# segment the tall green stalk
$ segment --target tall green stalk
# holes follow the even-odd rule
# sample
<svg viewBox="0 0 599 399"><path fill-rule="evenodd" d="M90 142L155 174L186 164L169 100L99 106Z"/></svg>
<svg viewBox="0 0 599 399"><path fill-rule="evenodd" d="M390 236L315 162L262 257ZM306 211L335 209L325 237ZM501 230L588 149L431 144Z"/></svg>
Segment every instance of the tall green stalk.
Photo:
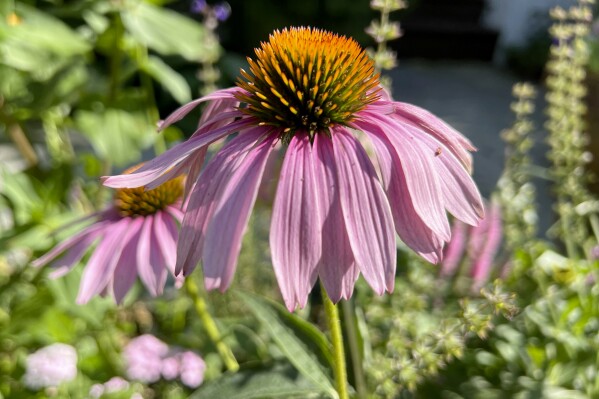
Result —
<svg viewBox="0 0 599 399"><path fill-rule="evenodd" d="M225 365L228 371L235 372L239 369L239 365L231 350L223 340L215 321L209 311L207 303L204 297L202 296L198 287L192 276L188 276L185 281L185 287L189 296L192 300L194 307L202 322L207 335L215 346Z"/></svg>
<svg viewBox="0 0 599 399"><path fill-rule="evenodd" d="M332 302L325 289L323 284L321 282L321 289L327 323L331 338L333 349L334 367L333 369L336 389L339 395L339 399L349 399L347 379L346 363L341 324L338 307Z"/></svg>

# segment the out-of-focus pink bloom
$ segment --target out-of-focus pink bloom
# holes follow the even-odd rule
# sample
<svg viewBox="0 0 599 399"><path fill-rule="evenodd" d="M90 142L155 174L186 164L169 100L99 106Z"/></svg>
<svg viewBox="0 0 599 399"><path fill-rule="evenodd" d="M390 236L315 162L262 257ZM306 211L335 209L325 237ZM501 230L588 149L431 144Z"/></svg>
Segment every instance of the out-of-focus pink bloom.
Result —
<svg viewBox="0 0 599 399"><path fill-rule="evenodd" d="M145 192L141 189L127 189L117 190L114 204L106 210L84 218L81 222L92 219L94 222L78 233L67 239L32 264L38 267L50 263L56 268L51 277L62 276L72 269L81 259L93 244L97 243L82 276L77 302L81 304L88 302L95 294L112 295L117 302L121 302L135 281L138 275L152 296L162 294L169 270L174 274L178 228L183 216L180 199L183 193L182 178L164 182L152 191Z"/></svg>
<svg viewBox="0 0 599 399"><path fill-rule="evenodd" d="M206 365L203 359L195 353L190 351L186 351L179 354L180 368L180 378L183 384L191 388L195 388L201 385L203 381Z"/></svg>
<svg viewBox="0 0 599 399"><path fill-rule="evenodd" d="M488 214L477 227L470 227L458 220L454 221L452 228L452 238L445 250L445 256L441 266L441 276L449 276L455 274L459 266L464 262L468 265L469 273L474 282L472 288L475 292L487 281L490 275L493 265L494 258L501 244L502 238L502 229L501 210L498 204L491 203Z"/></svg>
<svg viewBox="0 0 599 399"><path fill-rule="evenodd" d="M188 178L197 181L190 194L178 247L176 272L190 273L201 260L207 289L226 290L232 281L244 233L269 156L275 147L284 146L285 153L272 213L270 240L273 265L287 309L305 306L309 292L319 276L333 302L350 297L360 272L378 295L394 288L396 260L395 232L410 248L433 263L441 261L443 246L451 237L446 210L468 224L477 225L484 213L481 198L470 174L472 145L464 136L427 111L409 104L392 101L381 90L373 62L353 39L312 28L293 28L274 32L256 53L256 60L249 59L250 73L243 71L237 87L221 90L182 106L162 123L163 128L181 119L200 103L209 101L209 108L192 137L149 162L132 174L105 178L105 184L112 187L154 187L158 182L193 169ZM195 156L204 154L209 144L236 133L208 163L201 174ZM381 178L357 136L367 137L373 146Z"/></svg>
<svg viewBox="0 0 599 399"><path fill-rule="evenodd" d="M95 384L91 387L88 395L92 398L99 398L105 394L109 394L122 391L129 389L130 385L128 381L120 377L116 376L107 381L103 384Z"/></svg>
<svg viewBox="0 0 599 399"><path fill-rule="evenodd" d="M595 246L594 246L591 251L591 259L595 260L599 260L599 245Z"/></svg>
<svg viewBox="0 0 599 399"><path fill-rule="evenodd" d="M180 361L177 355L171 356L163 359L162 364L162 368L161 372L163 377L167 380L171 380L175 379L179 376L180 372Z"/></svg>
<svg viewBox="0 0 599 399"><path fill-rule="evenodd" d="M65 382L73 380L77 375L77 355L76 351L72 346L65 344L57 343L42 348L27 357L26 362L26 370L23 379L24 384L29 388L35 390L48 387L56 387Z"/></svg>
<svg viewBox="0 0 599 399"><path fill-rule="evenodd" d="M163 358L168 354L169 350L168 345L152 335L146 334L131 340L124 349L124 357L126 365L126 374L129 379L136 380L147 383L152 383L158 381L161 376L163 364Z"/></svg>
<svg viewBox="0 0 599 399"><path fill-rule="evenodd" d="M128 389L130 385L128 381L120 377L116 376L117 377L113 377L109 380L103 384L105 388L105 392L107 393L111 393L121 391Z"/></svg>
<svg viewBox="0 0 599 399"><path fill-rule="evenodd" d="M157 381L162 377L167 380L173 380L179 377L183 384L191 388L197 388L203 381L206 365L202 358L194 352L188 351L181 352L176 350L171 350L168 345L152 335L147 334L132 339L125 348L124 353L127 374L128 378L146 383L152 383Z"/></svg>

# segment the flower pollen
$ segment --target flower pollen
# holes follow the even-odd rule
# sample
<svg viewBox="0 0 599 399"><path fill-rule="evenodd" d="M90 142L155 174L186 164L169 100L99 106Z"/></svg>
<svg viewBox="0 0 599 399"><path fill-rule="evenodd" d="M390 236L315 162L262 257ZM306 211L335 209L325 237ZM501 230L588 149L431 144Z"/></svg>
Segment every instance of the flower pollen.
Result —
<svg viewBox="0 0 599 399"><path fill-rule="evenodd" d="M289 142L296 129L307 131L313 139L314 133L327 132L332 124L346 124L352 120L354 114L378 99L379 75L374 72L374 63L355 40L326 31L307 27L276 30L270 37L268 42L261 43L261 47L255 49L256 61L248 57L250 73L242 69L241 73L244 79L239 78L237 85L247 93L237 94L235 98L248 105L240 110L259 119L261 125L268 125L283 128L282 140Z"/></svg>
<svg viewBox="0 0 599 399"><path fill-rule="evenodd" d="M143 187L133 188L121 188L116 191L114 200L115 206L121 215L125 217L144 216L156 213L157 211L161 210L174 203L182 197L184 189L183 181L185 176L180 176L162 184L154 189L147 190ZM138 169L141 165L128 169L125 173L130 173Z"/></svg>

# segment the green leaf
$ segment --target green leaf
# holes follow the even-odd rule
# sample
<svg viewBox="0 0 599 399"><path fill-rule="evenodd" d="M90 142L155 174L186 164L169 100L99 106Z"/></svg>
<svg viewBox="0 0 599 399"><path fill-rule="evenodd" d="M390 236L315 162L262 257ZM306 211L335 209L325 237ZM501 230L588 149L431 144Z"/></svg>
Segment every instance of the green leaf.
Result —
<svg viewBox="0 0 599 399"><path fill-rule="evenodd" d="M177 101L181 104L188 103L191 99L191 90L186 80L177 72L159 58L151 55L148 59L146 64L141 66L141 69L150 75L164 87L173 97Z"/></svg>
<svg viewBox="0 0 599 399"><path fill-rule="evenodd" d="M62 22L46 13L37 10L18 2L16 12L21 20L20 24L12 26L5 24L0 24L0 58L3 63L16 69L33 73L39 80L44 80L52 76L54 72L70 62L72 57L84 54L92 48L85 39Z"/></svg>
<svg viewBox="0 0 599 399"><path fill-rule="evenodd" d="M122 21L127 31L139 42L164 55L179 55L188 60L200 62L214 56L214 52L218 52L219 48L207 48L205 39L206 31L201 24L170 10L158 7L142 2L131 2L135 4L124 9L121 14Z"/></svg>
<svg viewBox="0 0 599 399"><path fill-rule="evenodd" d="M330 367L333 367L334 361L330 343L325 334L315 326L296 314L288 311L284 306L274 302L269 304L278 312L280 318L284 319L287 324L292 326L295 331L300 333L311 342L309 343L316 346L328 363Z"/></svg>
<svg viewBox="0 0 599 399"><path fill-rule="evenodd" d="M282 321L280 317L270 304L263 299L248 293L236 292L238 294L263 325L286 358L307 378L317 386L323 392L327 393L330 397L337 398L338 396L331 383L329 378L322 368L321 364L315 359L306 346Z"/></svg>
<svg viewBox="0 0 599 399"><path fill-rule="evenodd" d="M305 398L310 396L315 397L321 391L306 379L301 376L294 368L288 365L277 365L269 369L259 370L247 370L238 372L234 374L229 374L205 384L191 395L189 399L207 399L218 398L237 399L298 398Z"/></svg>
<svg viewBox="0 0 599 399"><path fill-rule="evenodd" d="M102 112L79 111L75 116L76 123L81 132L89 139L94 149L101 158L110 160L118 166L122 166L140 158L142 149L151 143L157 134L154 127L150 125L144 116L138 112L129 112L119 109L108 109Z"/></svg>

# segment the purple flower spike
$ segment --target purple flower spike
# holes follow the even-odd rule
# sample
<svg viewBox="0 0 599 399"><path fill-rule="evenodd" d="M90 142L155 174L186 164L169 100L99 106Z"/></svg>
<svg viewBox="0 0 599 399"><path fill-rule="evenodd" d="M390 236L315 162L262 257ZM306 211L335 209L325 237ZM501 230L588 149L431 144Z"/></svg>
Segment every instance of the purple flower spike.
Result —
<svg viewBox="0 0 599 399"><path fill-rule="evenodd" d="M192 4L191 5L191 11L192 13L201 14L205 12L207 10L208 6L206 1L204 0L193 0Z"/></svg>
<svg viewBox="0 0 599 399"><path fill-rule="evenodd" d="M217 20L222 22L227 20L231 14L231 9L230 5L226 2L222 2L214 6L213 11L215 16Z"/></svg>

